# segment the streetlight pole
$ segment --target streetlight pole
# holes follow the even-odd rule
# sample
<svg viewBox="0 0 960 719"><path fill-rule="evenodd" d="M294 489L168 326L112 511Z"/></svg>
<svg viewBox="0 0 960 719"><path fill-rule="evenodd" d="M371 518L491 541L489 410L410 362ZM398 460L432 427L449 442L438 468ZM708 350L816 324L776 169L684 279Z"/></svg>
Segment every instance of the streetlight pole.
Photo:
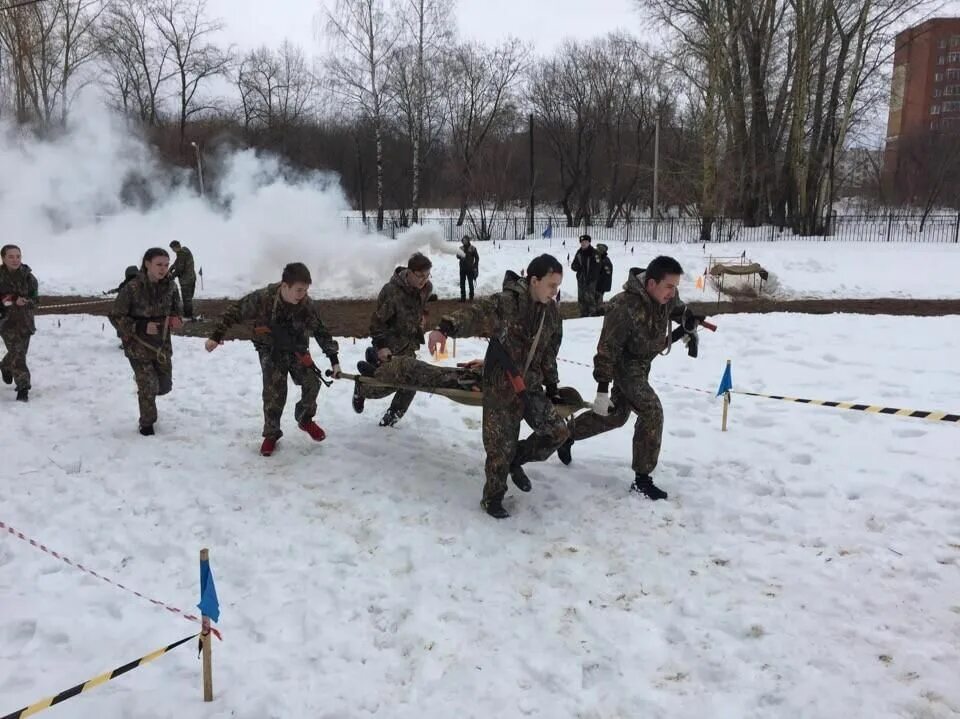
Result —
<svg viewBox="0 0 960 719"><path fill-rule="evenodd" d="M651 211L651 217L653 221L653 241L657 242L658 218L658 183L659 161L660 127L660 117L658 112L655 121L655 135L654 158L653 197Z"/></svg>
<svg viewBox="0 0 960 719"><path fill-rule="evenodd" d="M202 198L204 195L204 186L202 170L201 155L199 144L193 140L190 144L195 149L197 165L198 178L199 190Z"/></svg>

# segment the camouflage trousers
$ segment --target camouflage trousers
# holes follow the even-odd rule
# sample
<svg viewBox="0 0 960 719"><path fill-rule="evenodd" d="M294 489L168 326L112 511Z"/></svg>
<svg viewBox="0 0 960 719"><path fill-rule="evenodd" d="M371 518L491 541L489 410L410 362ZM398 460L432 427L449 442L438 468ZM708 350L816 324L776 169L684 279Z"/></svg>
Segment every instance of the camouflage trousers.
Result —
<svg viewBox="0 0 960 719"><path fill-rule="evenodd" d="M180 287L183 311L183 316L189 318L194 317L193 302L193 298L195 294L196 286L196 281L185 281L182 277L180 280Z"/></svg>
<svg viewBox="0 0 960 719"><path fill-rule="evenodd" d="M446 388L451 389L465 389L478 388L482 377L482 373L462 368L442 367L420 361L413 357L395 357L379 366L374 376L377 380L391 384L413 386L426 389Z"/></svg>
<svg viewBox="0 0 960 719"><path fill-rule="evenodd" d="M402 416L408 409L416 395L416 391L404 390L397 390L386 387L379 387L366 384L358 383L359 395L367 399L381 399L394 394L390 407L398 416ZM415 351L409 351L402 354L393 355L390 361L383 363L379 371L398 360L408 358L415 361ZM398 384L415 384L411 382L398 382ZM399 365L393 365L399 369Z"/></svg>
<svg viewBox="0 0 960 719"><path fill-rule="evenodd" d="M168 394L172 389L172 362L168 355L163 355L158 359L146 359L127 357L133 369L138 392L138 400L140 416L139 423L141 427L152 426L157 420L158 416L156 402L156 397Z"/></svg>
<svg viewBox="0 0 960 719"><path fill-rule="evenodd" d="M632 468L638 474L651 474L657 465L660 452L663 428L663 409L657 394L648 383L649 367L629 372L613 384L610 398L613 405L610 415L602 416L591 411L577 416L572 422L572 436L575 442L624 426L632 412L637 413L632 444Z"/></svg>
<svg viewBox="0 0 960 719"><path fill-rule="evenodd" d="M31 336L29 332L4 328L0 333L0 337L6 347L6 354L0 362L0 366L5 373L12 374L17 390L29 390L31 386L31 376L26 362Z"/></svg>
<svg viewBox="0 0 960 719"><path fill-rule="evenodd" d="M279 439L283 434L280 424L287 398L288 386L288 374L296 386L301 386L301 397L294 407L294 417L299 425L313 420L317 409L317 398L320 387L320 380L312 370L304 367L291 360L275 360L268 350L259 353L263 382L262 398L263 402L264 425L262 436L266 438Z"/></svg>
<svg viewBox="0 0 960 719"><path fill-rule="evenodd" d="M596 315L598 304L598 294L596 285L578 281L578 304L580 317L591 317Z"/></svg>
<svg viewBox="0 0 960 719"><path fill-rule="evenodd" d="M534 390L528 388L526 404L514 397L506 404L486 388L483 407L483 442L486 455L485 470L486 480L483 492L483 500L502 499L507 489L507 479L511 465L545 460L570 437L568 427L542 389ZM527 437L519 442L520 422L525 421L534 431Z"/></svg>

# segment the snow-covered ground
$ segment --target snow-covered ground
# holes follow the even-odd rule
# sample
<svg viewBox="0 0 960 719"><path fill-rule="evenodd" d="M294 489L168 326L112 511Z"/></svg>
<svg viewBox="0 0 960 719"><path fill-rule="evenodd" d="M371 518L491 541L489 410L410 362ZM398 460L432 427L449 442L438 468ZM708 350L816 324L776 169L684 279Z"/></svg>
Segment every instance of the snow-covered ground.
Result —
<svg viewBox="0 0 960 719"><path fill-rule="evenodd" d="M26 407L0 386L0 519L133 589L186 608L197 602L197 550L209 546L221 601L224 641L214 646L215 703L204 706L193 643L51 710L50 717L548 717L946 717L960 714L960 499L957 494L958 426L734 396L728 433L720 433L720 406L711 396L674 385L715 389L729 357L737 389L960 411L960 318L742 315L721 318L720 332L704 337L698 361L678 350L654 363L654 378L668 417L659 480L671 500L649 504L628 496L630 427L575 446L571 467L552 460L529 468L534 491L507 495L512 519L497 523L479 510L483 460L478 409L423 395L395 430L376 426L387 401L371 402L363 416L352 413L347 382L323 391L318 419L330 436L318 446L296 429L289 411L278 453L259 458L260 378L251 346L234 342L209 356L198 339L175 339L175 393L161 400L157 437L136 435L136 402L131 372L100 317L43 317L30 354L35 388ZM191 633L188 622L79 572L7 534L0 536L0 713L16 709ZM566 322L562 358L590 363L600 320ZM589 368L563 362L561 379L592 397ZM352 365L364 349L345 340L344 365ZM463 341L457 360L480 353L480 341Z"/></svg>

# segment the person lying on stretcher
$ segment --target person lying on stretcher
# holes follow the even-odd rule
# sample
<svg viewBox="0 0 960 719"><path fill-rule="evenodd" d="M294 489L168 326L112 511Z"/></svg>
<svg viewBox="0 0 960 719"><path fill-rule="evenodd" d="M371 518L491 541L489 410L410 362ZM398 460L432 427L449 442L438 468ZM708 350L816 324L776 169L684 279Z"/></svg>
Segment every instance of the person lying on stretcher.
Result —
<svg viewBox="0 0 960 719"><path fill-rule="evenodd" d="M459 389L480 392L483 369L483 360L472 360L468 362L458 363L457 367L445 367L433 365L408 356L389 356L385 361L381 361L375 348L371 346L365 351L365 359L357 363L358 370L361 375L389 385L409 386L426 390L442 388L449 389Z"/></svg>

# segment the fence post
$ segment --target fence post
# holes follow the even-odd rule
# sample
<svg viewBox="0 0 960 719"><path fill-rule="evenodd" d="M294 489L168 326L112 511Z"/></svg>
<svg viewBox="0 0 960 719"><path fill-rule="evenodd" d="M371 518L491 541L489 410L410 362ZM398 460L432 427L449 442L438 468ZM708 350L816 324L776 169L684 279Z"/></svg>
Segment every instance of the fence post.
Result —
<svg viewBox="0 0 960 719"><path fill-rule="evenodd" d="M893 214L891 210L888 214L887 242L890 242L890 239L892 230L893 218Z"/></svg>
<svg viewBox="0 0 960 719"><path fill-rule="evenodd" d="M954 242L956 243L960 242L960 212L958 212L956 225L955 226L955 237Z"/></svg>

